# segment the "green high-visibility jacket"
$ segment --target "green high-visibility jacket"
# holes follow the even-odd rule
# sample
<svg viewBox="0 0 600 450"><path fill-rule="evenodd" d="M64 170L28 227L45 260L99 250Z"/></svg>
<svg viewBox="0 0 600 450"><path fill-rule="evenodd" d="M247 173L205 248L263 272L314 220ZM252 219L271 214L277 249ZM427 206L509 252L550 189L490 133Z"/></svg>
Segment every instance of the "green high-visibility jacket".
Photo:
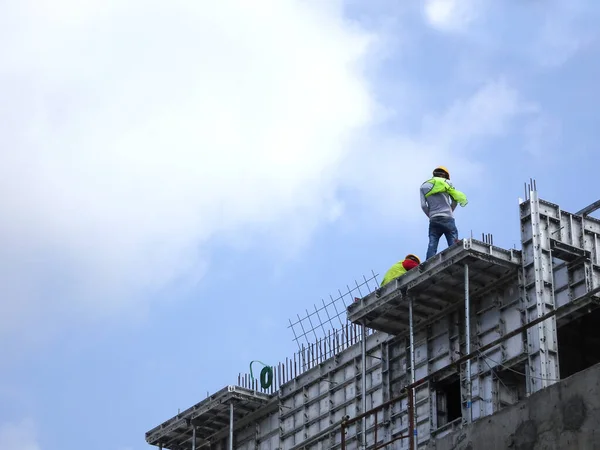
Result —
<svg viewBox="0 0 600 450"><path fill-rule="evenodd" d="M386 273L380 285L383 286L393 280L399 277L407 272L403 265L404 260L401 260L392 266Z"/></svg>
<svg viewBox="0 0 600 450"><path fill-rule="evenodd" d="M433 184L433 186L431 190L425 194L426 198L432 195L440 193L446 193L450 195L454 201L455 201L463 207L467 205L468 201L466 195L462 192L454 188L451 183L447 180L441 177L433 177L426 182Z"/></svg>

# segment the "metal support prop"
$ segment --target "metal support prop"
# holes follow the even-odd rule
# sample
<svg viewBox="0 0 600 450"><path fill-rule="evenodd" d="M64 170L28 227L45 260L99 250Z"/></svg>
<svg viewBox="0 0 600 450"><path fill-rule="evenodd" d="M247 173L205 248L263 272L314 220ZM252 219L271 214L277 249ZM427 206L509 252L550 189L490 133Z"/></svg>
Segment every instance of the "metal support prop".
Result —
<svg viewBox="0 0 600 450"><path fill-rule="evenodd" d="M417 420L414 397L415 391L413 388L408 391L409 403L409 426L411 450L418 441L416 424ZM414 337L413 310L413 298L409 297L409 329L410 351L411 379L411 384L415 384L415 360Z"/></svg>
<svg viewBox="0 0 600 450"><path fill-rule="evenodd" d="M471 350L470 339L471 341L470 324L470 318L469 275L469 268L468 264L464 264L465 302L465 336L466 354L470 354ZM466 405L467 421L469 424L472 420L472 400L471 377L471 358L466 361Z"/></svg>
<svg viewBox="0 0 600 450"><path fill-rule="evenodd" d="M530 242L523 242L523 262L526 266L527 299L527 316L539 317L555 307L555 302L553 288L552 255L549 245L549 239L547 227L543 222L537 190L534 186L530 193L530 217L531 237ZM552 384L559 378L559 361L557 347L557 331L556 318L538 324L535 329L530 329L527 336L528 348L528 357L531 386L530 392L535 392ZM531 277L534 282L529 284Z"/></svg>
<svg viewBox="0 0 600 450"><path fill-rule="evenodd" d="M193 426L192 433L192 450L196 450L196 427L195 425L191 425Z"/></svg>
<svg viewBox="0 0 600 450"><path fill-rule="evenodd" d="M409 433L409 450L415 450L415 443L416 439L414 423L414 416L415 416L414 412L415 404L413 394L414 396L414 388L409 388L407 393L408 395L408 403Z"/></svg>
<svg viewBox="0 0 600 450"><path fill-rule="evenodd" d="M585 217L597 210L600 209L600 200L597 200L597 201L591 204L574 214L577 215L581 215Z"/></svg>
<svg viewBox="0 0 600 450"><path fill-rule="evenodd" d="M233 438L234 418L234 409L233 400L230 404L230 413L229 434L229 450L233 450Z"/></svg>
<svg viewBox="0 0 600 450"><path fill-rule="evenodd" d="M377 413L399 401L400 397L398 397L381 404L374 408L351 419L345 418L337 425L332 426L339 426L341 431L341 443L340 450L346 450L346 429L353 424L361 420L368 415ZM409 438L413 435L405 435L401 434L376 446L376 442L369 450L378 450L384 448L397 441L403 439ZM297 450L304 449L315 442L315 435L312 438L292 448L291 450ZM330 426L320 433L328 433L332 430ZM377 430L378 422L376 417L375 424L375 435Z"/></svg>
<svg viewBox="0 0 600 450"><path fill-rule="evenodd" d="M361 378L362 386L362 413L366 412L367 408L366 388L366 327L363 321L362 328L362 374ZM363 417L362 422L362 445L365 450L367 446L366 423L366 417Z"/></svg>
<svg viewBox="0 0 600 450"><path fill-rule="evenodd" d="M574 301L576 303L567 303L534 320L511 331L468 354L462 356L455 361L419 379L404 387L399 395L351 419L342 420L339 425L333 425L325 429L320 433L329 433L335 427L340 426L342 431L341 440L341 450L345 450L345 429L367 415L374 413L390 406L402 400L407 395L409 407L408 409L409 415L409 435L405 436L401 435L394 439L376 447L381 448L399 439L408 438L410 443L414 436L412 432L411 410L413 412L413 399L411 391L426 382L439 376L444 374L449 368L459 368L461 364L465 363L472 358L478 357L481 353L499 345L509 339L525 332L532 327L568 309L579 302L600 294L600 286ZM319 435L315 435L309 440L300 444L303 448L313 442L315 442ZM409 315L412 310L411 303L409 303ZM412 443L410 449L415 450ZM300 449L300 445L293 448Z"/></svg>

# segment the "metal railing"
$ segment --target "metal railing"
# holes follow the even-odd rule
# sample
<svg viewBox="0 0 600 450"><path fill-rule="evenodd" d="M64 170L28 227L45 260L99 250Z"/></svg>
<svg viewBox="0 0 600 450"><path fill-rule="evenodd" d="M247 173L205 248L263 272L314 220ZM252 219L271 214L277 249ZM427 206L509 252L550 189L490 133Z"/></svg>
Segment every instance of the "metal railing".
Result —
<svg viewBox="0 0 600 450"><path fill-rule="evenodd" d="M297 315L297 321L290 320L289 326L294 336L293 340L298 346L298 351L294 352L293 356L272 366L273 378L271 386L265 390L261 387L258 379L247 372L238 373L238 385L246 389L250 389L269 394L274 394L282 386L295 378L347 349L352 346L361 342L361 327L347 320L345 316L348 306L358 298L362 298L378 288L377 273L371 271L370 277L364 276L362 280L355 280L353 287L347 285L345 291L338 290L338 296L331 296L329 301L322 300L322 306L315 304L313 313L306 310L306 316ZM365 328L366 337L372 335L376 330Z"/></svg>

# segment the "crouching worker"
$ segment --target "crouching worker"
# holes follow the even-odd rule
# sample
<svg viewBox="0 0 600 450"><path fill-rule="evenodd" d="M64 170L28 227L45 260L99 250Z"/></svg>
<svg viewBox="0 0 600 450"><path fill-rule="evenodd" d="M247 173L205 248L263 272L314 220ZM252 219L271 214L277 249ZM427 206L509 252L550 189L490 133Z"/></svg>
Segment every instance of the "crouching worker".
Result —
<svg viewBox="0 0 600 450"><path fill-rule="evenodd" d="M404 260L399 261L390 268L385 275L382 281L381 286L382 287L391 281L403 275L408 271L418 266L421 262L417 256L413 254L407 254Z"/></svg>

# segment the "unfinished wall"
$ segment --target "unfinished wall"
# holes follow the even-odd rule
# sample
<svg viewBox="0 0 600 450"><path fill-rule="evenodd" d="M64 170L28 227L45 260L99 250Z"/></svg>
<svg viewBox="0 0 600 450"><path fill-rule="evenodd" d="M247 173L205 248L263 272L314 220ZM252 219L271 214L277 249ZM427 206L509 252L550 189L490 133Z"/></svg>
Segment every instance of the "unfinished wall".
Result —
<svg viewBox="0 0 600 450"><path fill-rule="evenodd" d="M528 399L477 422L466 428L430 443L426 448L433 450L472 450L483 448L490 450L563 450L567 449L588 450L600 450L600 365L596 365L532 395Z"/></svg>
<svg viewBox="0 0 600 450"><path fill-rule="evenodd" d="M417 388L415 401L418 445L439 450L489 448L524 450L563 448L600 449L600 434L593 431L598 426L598 378L600 367L596 366L558 385L553 385L561 374L571 374L599 361L600 330L597 326L598 311L591 313L600 293L600 220L567 213L554 204L542 200L533 195L520 205L521 234L523 259L521 273L488 288L470 300L470 350L480 348L548 312L561 307L559 313L471 359L471 373L467 375L464 364L460 369L452 369ZM338 450L341 444L339 423L344 416L352 418L399 395L404 386L451 364L467 352L464 301L441 319L414 326L414 375L411 370L408 336L374 332L366 337L366 405L363 405L362 342L356 339L328 347L334 356L326 360L312 357L308 362L302 359L303 372L288 382L279 383L279 410L235 431L235 450ZM408 433L407 399L405 398L377 413L377 444ZM347 429L346 450L358 449L364 433L368 447L375 445L375 415L365 419L365 430L361 420ZM210 450L228 450L228 438L212 444ZM395 442L394 449L406 449L407 439ZM470 427L462 426L470 417L476 422ZM489 253L506 251L489 245ZM578 357L577 350L586 349L586 358ZM527 402L511 407L535 391ZM285 364L285 373L292 374L292 364ZM564 446L543 446L555 441ZM567 433L560 438L559 430Z"/></svg>
<svg viewBox="0 0 600 450"><path fill-rule="evenodd" d="M324 432L347 415L353 417L362 412L362 367L361 342L303 374L296 379L282 387L280 396L281 404L281 421L280 426L281 448L288 449L301 444L307 439ZM367 409L382 403L384 399L384 377L382 371L382 352L387 351L387 334L377 333L367 337L366 379ZM340 445L340 437L339 428L333 428L331 434L325 433L313 448L334 448ZM348 449L356 448L356 436L361 428L360 423L349 430Z"/></svg>
<svg viewBox="0 0 600 450"><path fill-rule="evenodd" d="M362 413L362 367L361 346L359 342L281 387L280 448L286 450L292 449L314 436L321 434L320 438L307 447L317 449L338 449L341 442L339 426L327 431L345 416L354 417ZM396 337L377 332L367 337L366 380L366 408L370 409L400 395L402 388L411 382L408 338L404 336ZM472 365L474 419L491 414L507 404L515 404L524 394L525 379L498 381L497 373L491 374L498 365L526 358L525 344L521 334L506 341L486 354ZM416 390L417 436L420 444L427 442L431 436L442 436L456 428L464 416L465 403L461 397L461 382L458 369L434 384L426 382ZM415 380L455 362L465 350L463 307L457 304L457 310L443 318L415 331ZM520 326L523 318L520 311L521 291L516 282L487 293L484 297L473 299L472 330L472 341L475 346L484 345ZM408 431L407 398L377 413L377 440L380 444ZM358 448L362 434L362 422L348 428L346 440L348 450ZM375 415L366 418L367 445L374 445ZM395 442L395 449L408 448L408 439Z"/></svg>
<svg viewBox="0 0 600 450"><path fill-rule="evenodd" d="M251 425L240 430L236 430L234 434L235 450L277 450L280 448L279 441L279 413L271 413ZM216 443L214 443L210 446L210 450L229 450L229 442L227 436Z"/></svg>

